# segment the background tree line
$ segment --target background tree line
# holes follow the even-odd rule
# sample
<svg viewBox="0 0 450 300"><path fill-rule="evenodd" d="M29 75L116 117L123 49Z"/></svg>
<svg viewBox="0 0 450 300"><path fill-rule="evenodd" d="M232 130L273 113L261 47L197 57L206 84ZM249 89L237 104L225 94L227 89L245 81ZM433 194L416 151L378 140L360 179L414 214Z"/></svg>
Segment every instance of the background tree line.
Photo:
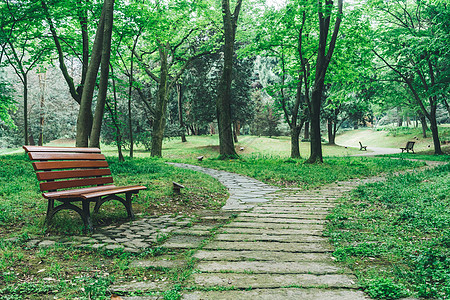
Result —
<svg viewBox="0 0 450 300"><path fill-rule="evenodd" d="M336 132L342 126L355 126L374 122L374 114L385 115L394 109L397 116L407 116L420 121L424 129L429 126L433 135L435 154L441 153L437 123L448 121L450 110L448 102L449 88L449 6L445 1L382 1L372 0L360 5L346 5L340 1L320 1L290 0L275 6L259 1L136 1L112 1L1 0L0 39L0 139L3 147L31 143L41 144L56 138L75 138L78 146L98 146L101 138L104 142L117 144L120 159L125 148L133 156L133 145L141 144L155 156L162 156L162 138L179 136L185 141L188 134L218 134L222 157L235 157L234 144L240 132L269 135L276 135L288 131L291 137L291 157L299 157L300 131L311 144L310 162L322 162L322 135L326 135L329 143L334 143Z"/></svg>

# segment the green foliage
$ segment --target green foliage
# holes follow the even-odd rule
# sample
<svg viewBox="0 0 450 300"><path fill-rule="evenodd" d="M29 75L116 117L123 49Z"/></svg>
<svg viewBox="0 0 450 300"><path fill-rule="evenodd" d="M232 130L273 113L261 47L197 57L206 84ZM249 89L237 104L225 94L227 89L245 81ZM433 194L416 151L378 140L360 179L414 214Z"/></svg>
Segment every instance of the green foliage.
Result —
<svg viewBox="0 0 450 300"><path fill-rule="evenodd" d="M431 170L392 176L385 181L358 187L350 198L344 199L329 217L329 235L336 248L334 256L359 274L359 279L372 297L379 299L395 299L406 296L406 289L420 297L442 299L449 297L450 275L449 239L450 225L450 163Z"/></svg>
<svg viewBox="0 0 450 300"><path fill-rule="evenodd" d="M368 294L373 298L378 299L384 299L389 300L398 299L409 295L405 288L402 285L396 284L389 278L378 278L380 279L375 279L370 282L367 289Z"/></svg>

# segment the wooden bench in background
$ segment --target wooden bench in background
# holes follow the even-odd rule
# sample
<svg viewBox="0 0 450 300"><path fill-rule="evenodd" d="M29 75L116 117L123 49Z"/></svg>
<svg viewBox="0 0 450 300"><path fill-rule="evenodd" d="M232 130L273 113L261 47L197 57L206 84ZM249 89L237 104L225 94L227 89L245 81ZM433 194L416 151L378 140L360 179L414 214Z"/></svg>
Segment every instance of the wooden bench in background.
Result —
<svg viewBox="0 0 450 300"><path fill-rule="evenodd" d="M35 161L32 164L36 172L37 178L40 182L40 189L43 193L42 196L48 200L48 204L46 220L48 222L58 211L67 209L76 211L81 217L86 228L92 233L93 227L90 215L90 203L95 202L94 212L97 212L102 204L109 200L119 200L125 207L129 218L134 218L132 207L132 195L147 188L139 185L118 187L114 185L110 170L104 156L98 148L44 147L46 146L24 146L25 151L27 152L30 159ZM81 208L73 204L75 202L81 202ZM63 203L55 207L55 200ZM125 198L117 196L117 194L125 194Z"/></svg>
<svg viewBox="0 0 450 300"><path fill-rule="evenodd" d="M361 142L359 142L360 146L360 150L368 151L367 150L367 146L363 146Z"/></svg>
<svg viewBox="0 0 450 300"><path fill-rule="evenodd" d="M414 147L415 142L411 141L408 141L405 147L401 147L400 150L401 148L403 154L404 151L408 151L406 152L409 153L409 151L413 151L411 152L414 153L413 147Z"/></svg>

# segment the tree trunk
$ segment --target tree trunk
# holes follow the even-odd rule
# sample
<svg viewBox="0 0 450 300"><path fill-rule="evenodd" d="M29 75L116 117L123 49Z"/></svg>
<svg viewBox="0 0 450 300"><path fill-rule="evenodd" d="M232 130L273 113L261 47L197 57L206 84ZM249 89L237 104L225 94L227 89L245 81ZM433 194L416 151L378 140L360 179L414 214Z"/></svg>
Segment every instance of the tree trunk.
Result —
<svg viewBox="0 0 450 300"><path fill-rule="evenodd" d="M434 148L434 154L436 155L440 155L444 154L441 149L440 141L439 138L437 122L436 117L437 104L436 101L436 96L432 96L431 98L430 96L430 120L429 118L430 124L430 129L432 133Z"/></svg>
<svg viewBox="0 0 450 300"><path fill-rule="evenodd" d="M323 87L322 83L322 89L318 88L315 88L312 93L311 100L311 113L310 111L311 119L310 123L311 129L310 152L311 150L310 156L306 162L309 163L323 163L322 148L321 140L320 123L320 116L321 102Z"/></svg>
<svg viewBox="0 0 450 300"><path fill-rule="evenodd" d="M232 72L235 36L237 21L242 1L243 0L238 0L233 14L231 14L229 0L222 0L222 11L224 26L224 37L225 41L224 50L224 65L222 74L218 89L218 94L216 102L219 134L219 141L220 157L223 159L238 157L234 147L231 123L231 94Z"/></svg>
<svg viewBox="0 0 450 300"><path fill-rule="evenodd" d="M332 36L329 42L327 38L330 24L331 15L330 13L324 14L324 11L330 8L325 8L333 5L333 0L325 0L325 7L322 7L323 3L319 0L319 9L318 13L319 21L319 42L317 54L316 70L315 74L314 87L312 93L310 106L311 126L311 141L310 145L311 153L309 158L305 163L323 163L320 127L320 111L326 73L334 50L341 21L343 0L338 0L338 13L336 19ZM328 52L326 49L328 44Z"/></svg>
<svg viewBox="0 0 450 300"><path fill-rule="evenodd" d="M427 133L426 133L428 129L426 118L423 114L420 114L420 120L422 128L422 134L423 138L427 138Z"/></svg>
<svg viewBox="0 0 450 300"><path fill-rule="evenodd" d="M328 133L328 144L333 145L335 145L335 134L336 124L332 119L328 119L327 125Z"/></svg>
<svg viewBox="0 0 450 300"><path fill-rule="evenodd" d="M397 107L397 117L398 127L402 127L403 125L403 116L401 114L402 112L400 107Z"/></svg>
<svg viewBox="0 0 450 300"><path fill-rule="evenodd" d="M43 135L45 119L44 107L45 101L45 97L46 77L46 73L40 74L38 74L39 83L40 89L40 115L39 130L38 145L41 146L43 145Z"/></svg>
<svg viewBox="0 0 450 300"><path fill-rule="evenodd" d="M305 140L309 140L310 138L310 131L309 133L310 127L310 123L308 120L306 123L305 121L305 125L304 138Z"/></svg>
<svg viewBox="0 0 450 300"><path fill-rule="evenodd" d="M101 60L101 71L97 101L90 138L89 146L100 148L100 138L101 128L103 121L104 111L106 100L108 85L111 48L111 41L113 22L114 0L106 0L104 6L105 13Z"/></svg>
<svg viewBox="0 0 450 300"><path fill-rule="evenodd" d="M291 129L291 158L301 158L299 147L299 138L302 127L303 126L296 126Z"/></svg>
<svg viewBox="0 0 450 300"><path fill-rule="evenodd" d="M238 143L238 128L237 121L236 121L234 122L233 123L233 138L235 143Z"/></svg>
<svg viewBox="0 0 450 300"><path fill-rule="evenodd" d="M164 135L165 123L165 118L168 100L167 89L168 73L167 50L164 45L159 45L160 65L161 72L160 73L156 104L155 111L155 116L153 124L151 156L162 157L162 144Z"/></svg>
<svg viewBox="0 0 450 300"><path fill-rule="evenodd" d="M88 145L89 134L91 133L92 125L92 110L91 108L93 95L96 83L97 75L101 60L102 51L106 9L108 2L114 2L110 0L105 0L103 5L102 14L98 25L93 47L91 58L86 75L86 79L81 98L80 107L77 122L76 147L87 147Z"/></svg>
<svg viewBox="0 0 450 300"><path fill-rule="evenodd" d="M182 92L183 93L181 84L177 83L177 87L178 101L178 113L180 126L181 132L181 139L183 143L186 142L187 142L185 134L185 126L183 118L182 96Z"/></svg>
<svg viewBox="0 0 450 300"><path fill-rule="evenodd" d="M24 139L25 145L28 145L29 143L28 121L28 81L27 74L25 73L23 73L23 91L24 109L23 113L24 123Z"/></svg>
<svg viewBox="0 0 450 300"><path fill-rule="evenodd" d="M450 106L447 100L445 99L443 99L444 106L445 106L448 112L448 113L450 117Z"/></svg>

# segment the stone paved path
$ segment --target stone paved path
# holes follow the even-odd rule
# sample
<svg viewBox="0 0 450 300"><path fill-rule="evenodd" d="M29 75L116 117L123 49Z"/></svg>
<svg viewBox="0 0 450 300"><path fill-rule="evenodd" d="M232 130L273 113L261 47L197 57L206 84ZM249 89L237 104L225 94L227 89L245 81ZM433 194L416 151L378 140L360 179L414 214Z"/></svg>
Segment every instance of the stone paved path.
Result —
<svg viewBox="0 0 450 300"><path fill-rule="evenodd" d="M219 180L222 184L228 188L230 196L227 200L226 205L221 209L228 210L246 210L252 208L257 204L269 201L272 197L270 194L278 190L278 188L268 185L249 177L240 175L233 173L206 168L198 166L179 163L169 163L178 167L189 169L205 173Z"/></svg>
<svg viewBox="0 0 450 300"><path fill-rule="evenodd" d="M333 184L314 190L304 191L284 189L276 193L274 200L262 204L247 212L241 213L236 219L222 227L214 239L193 256L199 260L188 286L193 287L198 290L185 293L182 299L306 299L328 299L351 300L368 299L363 292L357 290L355 279L348 271L340 268L334 263L331 254L332 250L327 238L322 236L326 216L338 197L360 184L370 180L353 180ZM370 181L377 181L383 178L371 178Z"/></svg>

